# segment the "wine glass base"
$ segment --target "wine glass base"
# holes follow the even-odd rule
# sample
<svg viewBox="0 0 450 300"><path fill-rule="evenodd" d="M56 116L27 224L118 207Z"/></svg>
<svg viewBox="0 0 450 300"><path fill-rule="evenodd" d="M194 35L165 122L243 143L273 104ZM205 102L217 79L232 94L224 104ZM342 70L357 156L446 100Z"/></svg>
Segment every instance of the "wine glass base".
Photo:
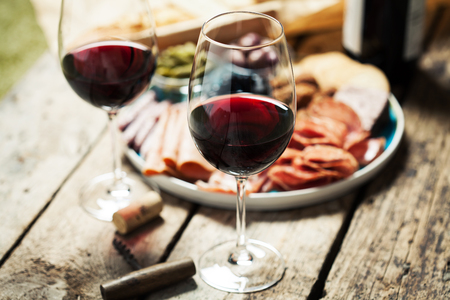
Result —
<svg viewBox="0 0 450 300"><path fill-rule="evenodd" d="M249 239L246 246L248 253L252 256L252 260L244 263L232 263L229 256L236 251L236 241L228 241L215 246L210 249L201 256L199 263L200 277L209 285L219 290L236 293L246 293L260 291L268 288L274 285L283 277L285 269L285 263L280 253L277 249L270 245L260 241Z"/></svg>
<svg viewBox="0 0 450 300"><path fill-rule="evenodd" d="M114 173L105 173L107 174L100 175L87 182L82 188L80 192L80 206L88 213L99 220L108 221L112 221L113 214L120 209L126 207L135 198L143 195L142 187L143 183L138 182L124 175L120 185L115 185Z"/></svg>

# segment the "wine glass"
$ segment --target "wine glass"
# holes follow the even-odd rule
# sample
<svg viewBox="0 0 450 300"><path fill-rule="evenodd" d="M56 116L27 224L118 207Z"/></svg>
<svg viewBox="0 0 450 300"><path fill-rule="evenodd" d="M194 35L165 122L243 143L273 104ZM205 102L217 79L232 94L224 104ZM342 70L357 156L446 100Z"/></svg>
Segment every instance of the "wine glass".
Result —
<svg viewBox="0 0 450 300"><path fill-rule="evenodd" d="M148 87L154 72L158 50L156 41L154 21L147 0L63 0L61 10L58 41L59 47L59 58L64 76L72 88L81 98L94 106L104 110L108 116L112 140L113 164L113 172L95 177L82 187L80 194L80 204L88 213L101 220L110 221L114 212L128 205L132 199L136 197L137 182L129 178L121 169L121 156L118 138L117 126L115 121L119 109L128 104L142 94Z"/></svg>
<svg viewBox="0 0 450 300"><path fill-rule="evenodd" d="M286 41L281 23L268 15L252 12L236 11L221 14L210 19L203 25L198 42L189 85L189 97L188 122L191 135L198 149L208 162L220 171L235 176L237 184L237 240L225 242L215 246L201 256L199 263L200 276L207 284L224 291L241 293L258 291L269 287L279 281L284 274L285 266L282 256L273 246L257 240L247 239L246 232L245 186L248 176L262 172L278 159L288 144L294 129L296 106L295 87L292 67Z"/></svg>

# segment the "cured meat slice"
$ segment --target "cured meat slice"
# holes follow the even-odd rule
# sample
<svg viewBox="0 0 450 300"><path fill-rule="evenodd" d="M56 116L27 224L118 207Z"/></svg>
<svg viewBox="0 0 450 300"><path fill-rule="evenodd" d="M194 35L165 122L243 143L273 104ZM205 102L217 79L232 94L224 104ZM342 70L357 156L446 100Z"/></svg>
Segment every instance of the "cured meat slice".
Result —
<svg viewBox="0 0 450 300"><path fill-rule="evenodd" d="M359 143L370 137L371 133L368 131L361 130L363 131L355 131L351 132L347 135L344 143L343 148L344 149L348 150L349 149L354 145Z"/></svg>
<svg viewBox="0 0 450 300"><path fill-rule="evenodd" d="M138 131L134 139L133 145L139 152L146 138L150 133L161 115L171 104L167 101L153 103L151 112L145 116L145 120Z"/></svg>
<svg viewBox="0 0 450 300"><path fill-rule="evenodd" d="M332 176L328 176L323 172L310 168L299 168L292 166L281 166L277 165L270 168L268 172L268 177L282 190L286 190L286 191L306 188L323 185L332 182L333 178Z"/></svg>
<svg viewBox="0 0 450 300"><path fill-rule="evenodd" d="M345 149L349 149L353 145L361 141L370 136L370 131L364 130L362 127L361 121L359 117L352 108L345 104L345 103L333 100L333 98L326 97L321 99L320 101L314 101L308 106L307 110L310 114L314 116L318 116L335 120L341 122L347 126L348 133L342 146Z"/></svg>
<svg viewBox="0 0 450 300"><path fill-rule="evenodd" d="M361 130L361 122L358 115L354 111L351 107L343 103L338 101L334 101L333 98L328 97L324 97L319 101L314 101L307 107L307 111L310 115L314 116L318 116L327 117L339 121L343 123L347 126L349 131L357 131Z"/></svg>
<svg viewBox="0 0 450 300"><path fill-rule="evenodd" d="M144 107L148 105L156 102L156 95L154 91L150 90L137 99L133 104L128 107L119 114L117 119L118 123L118 128L123 131L127 126L133 122L140 113Z"/></svg>
<svg viewBox="0 0 450 300"><path fill-rule="evenodd" d="M216 170L211 175L207 182L200 180L196 181L196 186L201 190L211 192L217 192L231 194L236 194L237 187L235 178L232 176L224 173L220 171Z"/></svg>
<svg viewBox="0 0 450 300"><path fill-rule="evenodd" d="M246 185L246 189L247 193L266 192L267 192L274 189L274 183L272 182L268 176L268 171L270 168L258 173L260 174L253 175L249 177Z"/></svg>
<svg viewBox="0 0 450 300"><path fill-rule="evenodd" d="M237 185L235 177L231 175L222 172L216 169L211 175L207 182L200 180L196 181L196 186L201 190L212 192L217 192L231 194L237 194ZM263 171L257 175L251 176L248 178L245 191L247 195L251 193L259 192L264 188L268 191L272 189L273 184L270 181L267 175L267 171Z"/></svg>
<svg viewBox="0 0 450 300"><path fill-rule="evenodd" d="M176 169L178 154L180 147L180 143L182 131L182 126L185 126L185 122L183 122L183 119L186 119L186 103L179 103L171 106L166 128L165 129L163 140L162 154L162 158L164 162L168 167L172 169Z"/></svg>
<svg viewBox="0 0 450 300"><path fill-rule="evenodd" d="M139 150L138 149L134 147L134 142L135 138L139 131L142 127L144 123L148 122L149 119L153 119L151 122L154 125L155 122L157 117L155 115L153 118L149 118L148 115L150 115L153 109L151 104L149 102L149 104L143 107L140 112L132 122L123 130L122 134L122 138L126 144L130 146L131 147L135 148L135 150Z"/></svg>
<svg viewBox="0 0 450 300"><path fill-rule="evenodd" d="M267 178L264 183L260 188L258 191L254 191L256 192L260 192L264 193L272 191L281 190L281 186L280 188L279 185L278 185L272 180L267 176Z"/></svg>
<svg viewBox="0 0 450 300"><path fill-rule="evenodd" d="M216 170L213 166L206 161L206 160L200 153L196 147L190 135L189 129L187 123L187 117L181 118L182 122L180 125L181 131L180 140L180 150L178 153L177 165L176 167L179 172L189 179L198 179L207 181L211 175L212 172Z"/></svg>
<svg viewBox="0 0 450 300"><path fill-rule="evenodd" d="M347 126L343 123L330 118L326 118L319 116L315 117L308 114L305 110L301 110L297 115L297 120L292 138L291 147L302 149L310 145L321 144L331 145L342 148L348 133ZM295 146L296 144L301 146Z"/></svg>
<svg viewBox="0 0 450 300"><path fill-rule="evenodd" d="M351 107L358 115L361 121L363 129L368 131L375 132L379 130L379 127L385 125L389 120L389 110L388 101L389 93L383 90L370 88L361 88L353 86L345 86L338 90L334 96L334 100L342 102Z"/></svg>
<svg viewBox="0 0 450 300"><path fill-rule="evenodd" d="M165 131L168 121L170 113L170 109L166 109L162 114L153 132L147 137L141 150L144 151L140 154L145 157L145 161L144 166L142 171L144 175L148 176L160 174L171 173L162 159L162 151L164 135Z"/></svg>
<svg viewBox="0 0 450 300"><path fill-rule="evenodd" d="M306 188L318 186L330 183L342 178L348 177L358 169L358 163L354 157L347 151L332 146L320 145L306 147L303 151L299 151L298 155L292 157L292 162L288 165L284 164L274 165L268 170L268 178L283 190L289 190Z"/></svg>
<svg viewBox="0 0 450 300"><path fill-rule="evenodd" d="M260 192L267 192L271 190L293 190L321 186L349 176L355 172L358 168L358 163L354 157L347 151L336 147L324 145L316 145L307 147L301 151L294 149L287 149L279 159L270 167L261 173L250 177L247 184L247 193ZM235 184L232 176L226 175L219 171L215 171L208 182L200 181L195 182L200 189L213 192L232 193L236 192Z"/></svg>
<svg viewBox="0 0 450 300"><path fill-rule="evenodd" d="M292 160L301 155L302 152L299 150L291 148L286 148L284 152L282 154L277 160L274 164L276 165L291 164Z"/></svg>
<svg viewBox="0 0 450 300"><path fill-rule="evenodd" d="M153 136L156 135L160 135L160 136L164 134L164 132L160 132L161 130L165 130L165 128L160 128L161 126L161 118L163 121L162 123L166 122L165 118L168 118L168 115L166 116L164 115L168 114L169 114L169 110L171 105L169 103L164 109L161 113L154 127L144 140L140 149L139 150L140 155L144 157L145 159L145 157L148 152L150 148L154 148L157 144L162 144L160 142L155 139L157 138Z"/></svg>
<svg viewBox="0 0 450 300"><path fill-rule="evenodd" d="M383 136L379 138L373 138L361 141L350 148L349 151L356 159L361 166L366 166L379 156L385 150L386 140Z"/></svg>
<svg viewBox="0 0 450 300"><path fill-rule="evenodd" d="M344 178L349 176L353 174L359 168L359 164L355 158L352 154L345 150L334 147L321 145L314 145L316 146L311 146L304 149L302 155L303 163L312 168L338 172L337 173L339 178Z"/></svg>
<svg viewBox="0 0 450 300"><path fill-rule="evenodd" d="M138 114L136 115L134 120L124 129L122 134L122 138L127 144L138 152L139 152L146 137L151 131L158 120L162 112L170 105L168 101L159 102L155 101L149 101L146 105L142 107Z"/></svg>

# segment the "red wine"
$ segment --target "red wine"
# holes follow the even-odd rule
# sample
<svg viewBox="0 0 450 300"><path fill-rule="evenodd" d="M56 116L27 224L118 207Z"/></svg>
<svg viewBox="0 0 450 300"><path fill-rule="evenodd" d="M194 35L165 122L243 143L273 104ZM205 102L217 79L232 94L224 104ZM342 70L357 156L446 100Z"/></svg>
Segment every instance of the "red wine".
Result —
<svg viewBox="0 0 450 300"><path fill-rule="evenodd" d="M198 107L191 112L189 125L192 136L201 154L216 168L231 175L252 175L260 172L269 166L282 154L292 135L294 124L294 115L291 109L283 104L267 97L248 94L234 94L212 98Z"/></svg>
<svg viewBox="0 0 450 300"><path fill-rule="evenodd" d="M104 41L90 44L83 46L72 51L65 55L62 61L62 69L65 76L74 91L83 99L95 106L103 108L119 108L135 98L148 87L151 78L155 68L155 58L150 49L141 44L127 41Z"/></svg>

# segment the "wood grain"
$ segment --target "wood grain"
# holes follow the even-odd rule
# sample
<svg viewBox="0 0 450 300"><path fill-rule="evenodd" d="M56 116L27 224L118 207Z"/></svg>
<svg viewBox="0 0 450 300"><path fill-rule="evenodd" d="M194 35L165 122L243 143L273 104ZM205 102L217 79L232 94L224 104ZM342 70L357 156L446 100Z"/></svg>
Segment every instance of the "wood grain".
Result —
<svg viewBox="0 0 450 300"><path fill-rule="evenodd" d="M270 243L282 253L287 265L287 269L282 280L275 286L261 292L251 294L251 298L248 294L231 294L219 291L205 284L199 276L200 269L192 280L177 285L154 293L146 299L267 299L306 299L310 293L312 286L316 281L325 259L345 218L352 196L325 204L302 209L279 212L272 212L264 213L252 212L247 214L248 222L247 232L249 237ZM202 253L214 245L227 240L235 240L235 211L230 211L201 207L192 219L170 256L168 261L179 259L186 256L190 256L197 262Z"/></svg>
<svg viewBox="0 0 450 300"><path fill-rule="evenodd" d="M449 218L450 205L449 201L450 131L450 123L447 116L450 111L450 97L422 74L418 74L411 86L403 107L406 121L406 137L401 150L390 165L369 188L365 199L356 211L350 227L340 251L327 279L325 289L327 300L332 299L448 299L450 292L448 284L449 254L450 233Z"/></svg>
<svg viewBox="0 0 450 300"><path fill-rule="evenodd" d="M0 265L11 248L44 207L49 203L62 184L73 171L82 157L87 153L91 145L105 128L107 120L105 113L81 100L70 88L64 78L54 57L46 52L24 77L0 103L0 166L0 217L1 221L0 256Z"/></svg>
<svg viewBox="0 0 450 300"><path fill-rule="evenodd" d="M72 92L62 76L55 58L46 54L0 104L0 208L1 227L0 242L0 299L101 299L100 284L127 274L133 270L111 245L115 236L132 251L141 265L145 267L164 261L174 261L189 256L196 262L202 253L213 245L225 240L235 239L235 212L196 206L163 193L164 208L160 216L127 236L118 235L112 224L96 220L85 213L78 204L78 191L84 181L111 168L109 134L105 132L106 118L103 112L82 101ZM446 82L431 74L447 71L448 29L448 0L430 0L442 22L436 25L425 56L440 62L431 69L424 69L416 75L402 102L406 123L405 139L392 162L363 191L361 200L354 195L316 206L280 212L248 213L248 236L270 243L280 250L288 264L285 276L278 284L265 291L251 294L229 294L211 288L197 276L146 296L148 300L165 299L225 299L229 300L256 299L308 299L450 299L450 121L450 95L445 88ZM299 55L339 46L340 33L339 29L299 38L304 46L296 49ZM125 161L124 167L134 178L139 176ZM342 245L340 236L346 232Z"/></svg>
<svg viewBox="0 0 450 300"><path fill-rule="evenodd" d="M63 185L48 208L37 221L18 247L12 254L0 270L0 299L79 299L100 299L100 284L133 271L123 258L117 254L111 243L115 235L129 248L141 265L145 267L161 261L166 251L188 216L192 205L169 196L163 195L164 206L161 216L126 236L117 235L112 223L99 221L89 216L78 204L78 190L85 181L98 174L109 171L111 163L109 135L107 133L67 182ZM128 163L123 168L134 178L138 177ZM142 189L149 189L143 182Z"/></svg>

